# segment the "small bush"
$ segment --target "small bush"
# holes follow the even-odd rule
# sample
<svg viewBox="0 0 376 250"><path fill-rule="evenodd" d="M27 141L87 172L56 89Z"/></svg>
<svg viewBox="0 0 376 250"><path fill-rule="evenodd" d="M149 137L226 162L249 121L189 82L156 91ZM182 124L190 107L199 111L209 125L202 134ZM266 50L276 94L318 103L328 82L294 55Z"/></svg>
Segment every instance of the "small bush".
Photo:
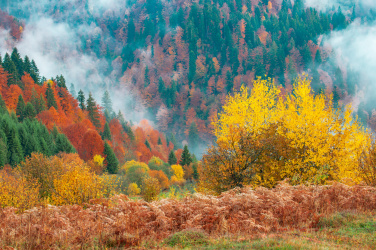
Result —
<svg viewBox="0 0 376 250"><path fill-rule="evenodd" d="M173 247L177 246L182 248L194 246L204 246L208 245L209 241L209 239L207 235L203 232L199 230L193 229L189 229L191 230L185 230L174 234L169 237L165 240L165 244L169 245L169 246Z"/></svg>
<svg viewBox="0 0 376 250"><path fill-rule="evenodd" d="M161 188L159 184L159 182L156 178L148 177L143 180L142 191L142 196L145 201L149 202L157 199L157 197L159 194L161 190Z"/></svg>
<svg viewBox="0 0 376 250"><path fill-rule="evenodd" d="M129 195L134 196L140 194L141 190L136 183L132 183L128 186L128 190L127 190Z"/></svg>
<svg viewBox="0 0 376 250"><path fill-rule="evenodd" d="M17 208L21 211L31 208L35 206L39 203L40 199L39 194L39 185L35 180L29 181L24 177L17 171L13 170L8 171L4 169L0 171L0 208L11 206Z"/></svg>

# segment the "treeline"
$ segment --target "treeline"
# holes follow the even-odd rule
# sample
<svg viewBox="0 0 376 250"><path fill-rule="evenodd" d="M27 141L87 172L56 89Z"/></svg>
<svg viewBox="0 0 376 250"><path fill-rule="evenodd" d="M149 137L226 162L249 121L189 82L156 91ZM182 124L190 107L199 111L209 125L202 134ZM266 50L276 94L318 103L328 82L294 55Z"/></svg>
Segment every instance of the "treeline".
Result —
<svg viewBox="0 0 376 250"><path fill-rule="evenodd" d="M167 133L169 140L180 142L186 139L191 150L199 148L201 142L207 143L213 141L211 121L221 109L228 93L239 89L242 84L252 88L253 82L258 76L274 78L277 85L286 90L291 89L292 81L303 71L307 72L312 79L311 83L314 91L333 95L335 107L356 94L359 75L346 65L340 69L331 59L332 54L322 46L322 36L334 30L344 29L365 10L357 4L345 11L340 8L324 13L312 8L305 8L302 0L290 1L240 0L232 1L226 0L176 1L147 0L146 2L131 1L114 9L98 9L89 2L71 3L55 2L40 6L35 10L54 18L58 22L69 22L72 28L82 25L95 28L95 32L78 31L84 53L94 53L100 58L107 60L108 65L100 69L104 74L115 73L128 88L140 93L150 113L156 116L156 123L161 131ZM370 121L370 114L373 108L372 104L361 108L359 113L364 124ZM29 17L28 10L13 12L22 17ZM365 22L373 21L375 17L372 13L361 19ZM17 9L17 1L13 1L11 8ZM327 88L333 81L333 88Z"/></svg>
<svg viewBox="0 0 376 250"><path fill-rule="evenodd" d="M35 152L35 153L39 152L47 156L55 155L61 152L72 153L77 152L65 135L59 132L55 126L53 131L49 132L45 125L44 125L35 119L31 119L27 118L23 123L19 122L15 113L13 111L10 115L6 110L3 100L0 95L0 167L8 164L15 166L24 160L25 157L31 156L31 153Z"/></svg>
<svg viewBox="0 0 376 250"><path fill-rule="evenodd" d="M38 66L26 56L22 58L15 47L11 54L6 53L4 59L0 58L0 96L2 115L2 137L1 145L4 149L0 166L7 164L15 166L33 153L40 153L49 156L63 152L70 153L77 152L82 159L88 162L93 161L95 156L102 156L105 160L103 167L99 172L106 171L113 174L117 172L118 165L130 160L137 160L143 162L147 162L154 156L158 157L167 162L170 151L178 149L171 141L167 142L163 134L151 127L146 120L142 121L139 126L135 126L125 120L124 116L120 111L116 113L113 109L110 95L108 91L104 91L102 99L103 108L96 102L91 93L86 97L83 91L79 90L77 100L67 89L65 78L61 75L48 80L40 76Z"/></svg>

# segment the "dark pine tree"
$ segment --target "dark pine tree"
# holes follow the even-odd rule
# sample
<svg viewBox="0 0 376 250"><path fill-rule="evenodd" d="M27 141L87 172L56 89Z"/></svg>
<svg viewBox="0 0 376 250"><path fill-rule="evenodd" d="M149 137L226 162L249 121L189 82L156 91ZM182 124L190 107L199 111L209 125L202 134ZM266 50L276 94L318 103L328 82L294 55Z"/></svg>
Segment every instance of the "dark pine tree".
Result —
<svg viewBox="0 0 376 250"><path fill-rule="evenodd" d="M180 164L180 165L185 166L189 166L191 162L192 164L192 159L187 146L186 144L182 153Z"/></svg>
<svg viewBox="0 0 376 250"><path fill-rule="evenodd" d="M81 89L78 93L78 95L77 99L79 103L80 108L83 110L87 109L86 108L85 103L85 96L83 91Z"/></svg>
<svg viewBox="0 0 376 250"><path fill-rule="evenodd" d="M57 105L55 97L54 92L50 84L49 83L46 91L46 93L47 105L48 109L52 107L54 107L57 111Z"/></svg>
<svg viewBox="0 0 376 250"><path fill-rule="evenodd" d="M147 148L151 151L151 146L148 140L146 138L145 144Z"/></svg>
<svg viewBox="0 0 376 250"><path fill-rule="evenodd" d="M57 153L61 152L70 153L75 153L76 151L75 149L68 139L64 134L60 134L60 132L56 137L55 143L56 145L55 152Z"/></svg>
<svg viewBox="0 0 376 250"><path fill-rule="evenodd" d="M23 121L24 117L25 109L26 108L24 100L21 94L20 96L19 94L18 101L16 109L16 114L17 116L19 121Z"/></svg>
<svg viewBox="0 0 376 250"><path fill-rule="evenodd" d="M36 114L36 110L35 110L33 105L29 102L28 102L25 108L23 116L24 119L28 118L31 119L35 117L37 113Z"/></svg>
<svg viewBox="0 0 376 250"><path fill-rule="evenodd" d="M3 100L1 93L0 95L0 114L2 114L6 113L7 109L4 99Z"/></svg>
<svg viewBox="0 0 376 250"><path fill-rule="evenodd" d="M87 100L87 106L86 108L89 114L89 117L93 124L96 128L100 128L101 126L100 121L100 117L98 111L97 105L91 93L89 93L89 97Z"/></svg>
<svg viewBox="0 0 376 250"><path fill-rule="evenodd" d="M105 158L106 170L107 168L108 173L112 174L116 174L118 170L118 166L119 164L118 160L115 155L115 154L112 149L107 142L105 142L103 154L104 154Z"/></svg>
<svg viewBox="0 0 376 250"><path fill-rule="evenodd" d="M175 154L173 150L171 150L169 154L168 161L169 164L172 165L177 164L177 159Z"/></svg>
<svg viewBox="0 0 376 250"><path fill-rule="evenodd" d="M104 130L102 134L102 138L103 140L107 140L111 141L112 139L110 128L108 123L106 121L104 128Z"/></svg>

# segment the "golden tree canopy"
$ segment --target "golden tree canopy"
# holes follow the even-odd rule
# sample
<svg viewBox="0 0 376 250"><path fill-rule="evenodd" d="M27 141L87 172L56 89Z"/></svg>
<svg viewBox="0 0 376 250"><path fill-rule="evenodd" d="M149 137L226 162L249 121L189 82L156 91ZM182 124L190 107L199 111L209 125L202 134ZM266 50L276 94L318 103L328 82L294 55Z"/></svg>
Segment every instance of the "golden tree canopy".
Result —
<svg viewBox="0 0 376 250"><path fill-rule="evenodd" d="M358 171L358 161L362 152L370 146L371 136L352 116L351 106L347 106L342 110L337 110L333 108L331 97L322 94L315 95L310 86L310 80L304 75L296 79L292 92L282 96L273 81L260 79L255 80L252 92L243 86L240 91L229 97L217 119L213 121L214 133L217 138L217 146L213 146L204 157L203 161L205 166L201 174L203 187L215 189L222 191L240 185L261 185L269 187L275 186L278 181L289 178L293 184L309 182L318 183L324 183L328 180L338 180L351 179L356 182L361 181ZM236 177L237 181L229 180Z"/></svg>

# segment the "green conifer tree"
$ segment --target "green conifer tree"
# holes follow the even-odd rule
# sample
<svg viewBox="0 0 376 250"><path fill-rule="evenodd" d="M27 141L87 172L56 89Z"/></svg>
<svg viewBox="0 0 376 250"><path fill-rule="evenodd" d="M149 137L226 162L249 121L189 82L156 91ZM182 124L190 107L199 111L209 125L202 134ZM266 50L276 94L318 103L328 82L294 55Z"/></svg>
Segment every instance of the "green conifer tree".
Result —
<svg viewBox="0 0 376 250"><path fill-rule="evenodd" d="M151 146L148 140L146 138L145 144L150 151L151 151Z"/></svg>
<svg viewBox="0 0 376 250"><path fill-rule="evenodd" d="M180 164L180 165L185 166L189 166L191 162L192 164L192 159L187 146L186 144L182 153Z"/></svg>
<svg viewBox="0 0 376 250"><path fill-rule="evenodd" d="M86 108L85 103L85 96L83 91L81 89L78 93L78 95L77 99L79 103L80 108L83 110L87 109Z"/></svg>
<svg viewBox="0 0 376 250"><path fill-rule="evenodd" d="M109 125L106 121L104 128L104 130L102 134L102 138L103 140L107 140L111 141L112 139L112 137Z"/></svg>
<svg viewBox="0 0 376 250"><path fill-rule="evenodd" d="M24 117L25 110L26 106L23 98L21 94L20 96L19 94L18 101L16 109L16 114L18 118L18 121L23 121Z"/></svg>
<svg viewBox="0 0 376 250"><path fill-rule="evenodd" d="M1 94L0 95L0 115L6 113L7 113L7 108L4 100Z"/></svg>
<svg viewBox="0 0 376 250"><path fill-rule="evenodd" d="M24 119L28 118L31 119L35 117L37 113L36 112L35 108L33 106L30 102L28 102L25 108L24 113Z"/></svg>
<svg viewBox="0 0 376 250"><path fill-rule="evenodd" d="M175 154L173 150L171 150L169 154L168 161L168 162L170 165L174 165L177 164L177 159Z"/></svg>
<svg viewBox="0 0 376 250"><path fill-rule="evenodd" d="M89 114L89 117L93 124L96 128L100 128L101 124L100 123L100 119L98 111L97 105L91 93L89 93L89 97L87 100L87 106L86 108Z"/></svg>
<svg viewBox="0 0 376 250"><path fill-rule="evenodd" d="M56 145L56 153L62 152L69 153L75 153L76 151L75 149L68 139L64 134L60 134L60 132L56 137L55 143Z"/></svg>
<svg viewBox="0 0 376 250"><path fill-rule="evenodd" d="M57 110L58 109L55 97L54 92L50 84L49 83L46 91L47 107L48 109L52 107L53 107Z"/></svg>
<svg viewBox="0 0 376 250"><path fill-rule="evenodd" d="M104 149L103 153L105 157L106 168L109 174L116 174L118 170L118 166L119 164L118 159L117 159L115 154L112 149L107 142L105 142Z"/></svg>

